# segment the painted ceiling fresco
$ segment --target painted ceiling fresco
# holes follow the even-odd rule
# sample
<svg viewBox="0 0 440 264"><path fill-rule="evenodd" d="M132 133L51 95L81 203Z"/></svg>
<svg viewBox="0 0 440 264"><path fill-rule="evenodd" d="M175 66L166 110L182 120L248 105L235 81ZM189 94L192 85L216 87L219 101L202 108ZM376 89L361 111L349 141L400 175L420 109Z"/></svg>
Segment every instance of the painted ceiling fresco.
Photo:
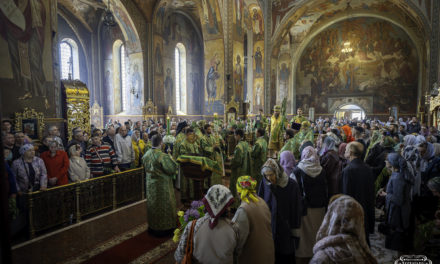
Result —
<svg viewBox="0 0 440 264"><path fill-rule="evenodd" d="M292 9L296 9L294 13L290 15L288 22L282 25L289 25L291 35L305 35L311 28L314 24L326 18L334 16L340 11L362 9L366 11L393 11L393 7L389 4L394 4L396 8L402 9L416 17L417 15L415 11L410 8L408 4L401 0L391 0L387 1L379 0L332 0L306 1L298 0L294 1L282 0L274 0L272 8L273 29L273 33L280 29L278 27L285 17ZM430 22L431 18L432 8L431 0L411 0L416 8L420 9L421 12ZM417 22L421 25L421 20Z"/></svg>
<svg viewBox="0 0 440 264"><path fill-rule="evenodd" d="M58 4L65 7L68 11L74 15L90 32L94 31L92 29L98 18L96 15L96 11L99 9L105 9L105 4L100 0L58 0Z"/></svg>

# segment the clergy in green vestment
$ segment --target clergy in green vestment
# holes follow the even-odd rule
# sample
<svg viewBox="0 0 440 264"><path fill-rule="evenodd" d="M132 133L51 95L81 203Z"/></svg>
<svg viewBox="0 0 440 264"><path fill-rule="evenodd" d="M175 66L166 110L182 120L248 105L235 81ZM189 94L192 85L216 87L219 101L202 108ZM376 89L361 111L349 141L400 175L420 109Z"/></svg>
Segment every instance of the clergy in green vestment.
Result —
<svg viewBox="0 0 440 264"><path fill-rule="evenodd" d="M218 139L212 132L212 128L210 124L205 124L204 129L205 133L200 140L200 145L204 156L209 158L217 162L219 166L223 169L223 157L221 152L220 143ZM213 172L211 178L211 186L206 186L209 187L218 184L222 184L222 180L223 170L221 174Z"/></svg>
<svg viewBox="0 0 440 264"><path fill-rule="evenodd" d="M174 150L173 156L176 161L178 157L182 155L190 155L194 154L201 155L200 147L196 140L197 138L193 129L188 127L186 130L186 138L179 143ZM185 178L180 172L180 185L181 197L182 201L194 199L194 194L192 180ZM189 195L188 193L187 188L189 183Z"/></svg>
<svg viewBox="0 0 440 264"><path fill-rule="evenodd" d="M300 147L304 141L307 141L314 142L314 131L309 127L311 126L309 121L303 121L301 124L301 128L299 132L295 135L293 140L294 148L294 153L293 153L296 159L299 160L300 158L301 153L299 151Z"/></svg>
<svg viewBox="0 0 440 264"><path fill-rule="evenodd" d="M292 118L290 122L291 123L295 123L302 124L302 122L307 121L308 121L306 117L303 116L303 110L302 108L298 108L297 111L297 115Z"/></svg>
<svg viewBox="0 0 440 264"><path fill-rule="evenodd" d="M258 130L257 128L256 135L257 139L252 149L251 155L252 159L252 163L251 174L253 178L257 181L257 191L262 179L261 170L261 169L267 159L267 142L265 138L264 139L265 131L263 128L259 128ZM244 175L239 175L242 176Z"/></svg>
<svg viewBox="0 0 440 264"><path fill-rule="evenodd" d="M229 187L237 202L239 200L237 196L236 186L236 182L239 177L250 174L250 148L248 143L244 140L244 131L238 128L235 132L235 138L238 143L235 148L234 154L231 162L231 166L232 170L231 175Z"/></svg>
<svg viewBox="0 0 440 264"><path fill-rule="evenodd" d="M162 142L162 138L159 134L152 136L152 148L147 151L143 156L142 161L146 174L146 190L147 216L149 232L154 235L161 236L172 234L173 231L176 227L176 201L174 192L173 181L176 175L178 168L178 164L174 162L170 155L166 154L161 150Z"/></svg>
<svg viewBox="0 0 440 264"><path fill-rule="evenodd" d="M290 151L293 155L295 151L294 136L294 130L292 129L287 129L285 132L284 137L286 141L285 142L284 146L283 146L278 154L278 159L279 161L280 154L284 151Z"/></svg>

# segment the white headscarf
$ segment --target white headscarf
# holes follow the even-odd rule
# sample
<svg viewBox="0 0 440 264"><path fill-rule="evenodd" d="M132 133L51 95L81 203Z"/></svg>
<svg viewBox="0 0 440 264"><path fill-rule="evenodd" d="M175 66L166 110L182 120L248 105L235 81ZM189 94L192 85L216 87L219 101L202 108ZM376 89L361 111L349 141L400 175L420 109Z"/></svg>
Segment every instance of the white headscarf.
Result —
<svg viewBox="0 0 440 264"><path fill-rule="evenodd" d="M211 187L208 191L202 201L209 214L210 218L209 226L212 229L218 224L218 219L225 211L234 201L234 198L230 190L226 187L218 184Z"/></svg>
<svg viewBox="0 0 440 264"><path fill-rule="evenodd" d="M316 177L317 176L321 173L322 169L319 158L316 151L313 147L309 146L302 151L301 156L301 160L298 166L301 170L305 172L308 176L312 177Z"/></svg>

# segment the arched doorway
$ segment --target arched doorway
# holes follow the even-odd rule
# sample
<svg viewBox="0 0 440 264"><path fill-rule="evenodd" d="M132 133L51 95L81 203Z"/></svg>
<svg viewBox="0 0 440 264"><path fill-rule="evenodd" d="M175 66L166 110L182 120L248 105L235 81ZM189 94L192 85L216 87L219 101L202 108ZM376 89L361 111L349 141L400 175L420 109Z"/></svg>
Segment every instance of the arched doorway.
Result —
<svg viewBox="0 0 440 264"><path fill-rule="evenodd" d="M338 120L341 119L345 119L354 120L352 119L363 120L366 116L365 111L360 107L358 105L350 104L346 104L348 105L343 105L338 108L335 112L335 116Z"/></svg>

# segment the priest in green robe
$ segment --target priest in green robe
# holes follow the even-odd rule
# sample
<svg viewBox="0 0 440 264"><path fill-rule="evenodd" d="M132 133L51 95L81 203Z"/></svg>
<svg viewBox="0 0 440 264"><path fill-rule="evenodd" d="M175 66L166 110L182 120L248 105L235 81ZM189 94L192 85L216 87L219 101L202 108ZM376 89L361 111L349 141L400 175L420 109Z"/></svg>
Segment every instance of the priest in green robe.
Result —
<svg viewBox="0 0 440 264"><path fill-rule="evenodd" d="M265 131L263 128L259 128L258 130L257 128L256 135L257 139L252 149L251 155L252 159L252 165L251 172L252 178L254 178L257 182L257 190L258 190L262 179L261 170L262 166L263 166L267 159L267 142L265 138L264 139ZM244 175L239 175L242 176Z"/></svg>
<svg viewBox="0 0 440 264"><path fill-rule="evenodd" d="M186 138L179 143L174 150L173 156L175 160L182 155L201 154L200 146L197 142L197 138L193 129L188 127L186 130ZM192 180L184 177L180 171L179 173L181 197L182 201L185 201L194 199L194 194ZM188 183L189 185L189 196L188 193Z"/></svg>
<svg viewBox="0 0 440 264"><path fill-rule="evenodd" d="M231 161L231 166L232 170L231 175L229 187L237 202L239 200L237 196L236 185L237 180L240 176L249 175L250 173L250 147L248 143L244 140L244 131L238 128L235 132L235 137L238 144L236 145L233 157ZM238 203L235 204L238 205Z"/></svg>
<svg viewBox="0 0 440 264"><path fill-rule="evenodd" d="M300 146L301 146L304 141L309 141L313 143L314 141L314 132L312 128L311 130L311 126L309 121L303 121L301 124L301 128L299 132L295 135L293 140L294 148L294 153L293 153L296 159L299 160L300 158L301 153L299 153Z"/></svg>
<svg viewBox="0 0 440 264"><path fill-rule="evenodd" d="M162 142L162 137L159 135L154 135L151 140L152 142L152 148L146 152L142 159L142 161L146 174L146 196L147 210L148 230L150 234L157 236L166 236L172 234L176 226L176 202L173 185L173 179L175 178L178 168L178 164L174 162L170 155L166 154L161 150Z"/></svg>
<svg viewBox="0 0 440 264"><path fill-rule="evenodd" d="M222 184L223 168L223 157L221 152L220 143L218 139L212 132L212 126L209 124L205 124L204 129L205 133L200 140L201 148L204 156L209 158L217 162L222 169L222 173L221 174L213 172L211 178L211 186L207 186L208 188L214 185L218 184Z"/></svg>
<svg viewBox="0 0 440 264"><path fill-rule="evenodd" d="M286 141L285 142L284 146L283 146L278 154L278 159L279 161L280 154L284 151L290 151L293 155L295 151L294 136L294 130L292 129L287 129L285 132L284 137Z"/></svg>
<svg viewBox="0 0 440 264"><path fill-rule="evenodd" d="M297 111L297 115L292 117L291 121L289 122L291 123L295 123L302 124L302 122L307 121L308 121L306 117L303 116L303 110L302 108L298 108Z"/></svg>

